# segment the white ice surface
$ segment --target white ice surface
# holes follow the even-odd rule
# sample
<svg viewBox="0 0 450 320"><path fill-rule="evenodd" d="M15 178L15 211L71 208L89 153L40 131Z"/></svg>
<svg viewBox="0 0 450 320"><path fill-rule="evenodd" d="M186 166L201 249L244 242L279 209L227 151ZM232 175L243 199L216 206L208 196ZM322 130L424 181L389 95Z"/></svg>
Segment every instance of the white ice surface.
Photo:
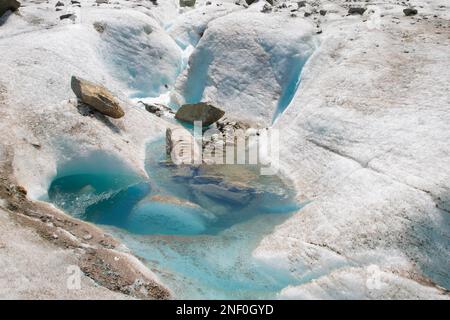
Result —
<svg viewBox="0 0 450 320"><path fill-rule="evenodd" d="M287 2L289 7L264 14L259 12L262 3L244 9L228 1L222 7L203 9L203 1L193 9L178 9L176 0L162 1L155 7L148 1L117 1L96 7L93 0L81 0L82 6L77 19L60 21L59 16L67 11L55 12L55 1L44 2L23 0L20 14L11 14L0 27L0 110L1 158L13 156L14 176L32 198L44 196L60 162L100 149L116 156L143 176L145 142L163 134L167 123L135 106L128 100L136 94L167 100L173 82L177 84L171 100L181 104L184 99L208 99L223 107L228 114L270 126L285 88L297 84L291 76L292 58L297 62L312 53L302 72L299 87L285 111L273 125L280 130L280 168L296 185L299 200L311 202L263 240L254 252L255 257L290 272L304 281L303 285L280 292L280 298L392 298L392 292L398 292L397 298L449 297L433 284L449 288L450 242L450 99L448 24L450 17L447 0L415 0L409 2L419 8L418 17L405 17L401 11L406 7L391 0L363 3L378 8L382 14L376 28L369 28L370 14L346 17L349 4L344 1L317 1L290 17L294 2ZM81 115L73 104L74 96L70 88L70 77L74 74L104 84L123 101L126 115L123 119L109 120ZM379 267L389 286L375 292L366 290L367 268L373 265ZM329 10L325 17L316 14L303 19L304 11L322 8ZM93 22L105 22L104 34L94 30ZM195 46L193 52L183 50L187 44ZM317 23L323 32L316 35ZM189 67L183 71L189 55Z"/></svg>

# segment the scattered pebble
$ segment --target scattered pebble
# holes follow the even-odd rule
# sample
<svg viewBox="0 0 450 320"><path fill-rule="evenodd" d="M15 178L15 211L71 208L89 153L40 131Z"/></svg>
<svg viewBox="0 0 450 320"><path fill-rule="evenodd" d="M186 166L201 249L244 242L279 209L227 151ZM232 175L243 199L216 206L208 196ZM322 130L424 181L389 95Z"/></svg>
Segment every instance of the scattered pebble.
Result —
<svg viewBox="0 0 450 320"><path fill-rule="evenodd" d="M70 14L65 14L60 16L60 20L69 19L73 18L74 16L74 14L68 13Z"/></svg>
<svg viewBox="0 0 450 320"><path fill-rule="evenodd" d="M88 233L84 235L83 238L85 240L90 240L94 237L90 234Z"/></svg>

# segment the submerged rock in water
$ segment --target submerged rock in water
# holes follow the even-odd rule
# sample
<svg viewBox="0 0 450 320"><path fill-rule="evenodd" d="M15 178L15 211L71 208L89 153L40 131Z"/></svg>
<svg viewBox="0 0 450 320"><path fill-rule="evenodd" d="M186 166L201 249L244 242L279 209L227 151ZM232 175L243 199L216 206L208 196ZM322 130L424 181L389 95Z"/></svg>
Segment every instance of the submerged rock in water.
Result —
<svg viewBox="0 0 450 320"><path fill-rule="evenodd" d="M196 173L196 167L187 165L185 166L179 166L175 168L172 170L173 174L172 176L172 180L180 182L187 182L194 178L194 176Z"/></svg>
<svg viewBox="0 0 450 320"><path fill-rule="evenodd" d="M126 225L128 230L140 234L177 234L181 235L196 234L204 233L208 223L214 220L214 216L196 204L176 197L164 195L153 195L141 200L132 211L128 217Z"/></svg>
<svg viewBox="0 0 450 320"><path fill-rule="evenodd" d="M208 126L212 124L217 121L224 116L225 112L219 108L205 102L199 102L201 103L190 104L186 104L181 107L177 112L175 116L176 119L187 122L192 123L195 121L201 121L203 126Z"/></svg>
<svg viewBox="0 0 450 320"><path fill-rule="evenodd" d="M184 199L183 199L168 195L164 195L156 194L158 195L153 195L149 196L142 200L140 201L143 202L152 202L150 201L157 202L168 203L180 206L184 206L196 208L201 208L196 204L191 202Z"/></svg>
<svg viewBox="0 0 450 320"><path fill-rule="evenodd" d="M77 77L72 75L71 84L72 90L80 101L88 105L103 114L113 118L122 118L125 114L123 110L116 99L107 89L102 86Z"/></svg>
<svg viewBox="0 0 450 320"><path fill-rule="evenodd" d="M195 176L193 179L194 183L199 184L216 184L220 183L224 180L222 177L216 176L206 175L202 175L204 176Z"/></svg>
<svg viewBox="0 0 450 320"><path fill-rule="evenodd" d="M21 4L18 1L14 0L1 0L0 3L0 17L4 14L9 10L11 11L15 11L19 8Z"/></svg>
<svg viewBox="0 0 450 320"><path fill-rule="evenodd" d="M78 194L87 194L91 193L91 194L95 193L96 190L95 189L92 185L89 184L85 186L78 191Z"/></svg>
<svg viewBox="0 0 450 320"><path fill-rule="evenodd" d="M198 192L200 192L209 197L217 200L231 203L236 205L247 205L253 198L256 192L255 189L244 184L235 182L222 182L217 184L215 183L199 183L194 181L191 187Z"/></svg>

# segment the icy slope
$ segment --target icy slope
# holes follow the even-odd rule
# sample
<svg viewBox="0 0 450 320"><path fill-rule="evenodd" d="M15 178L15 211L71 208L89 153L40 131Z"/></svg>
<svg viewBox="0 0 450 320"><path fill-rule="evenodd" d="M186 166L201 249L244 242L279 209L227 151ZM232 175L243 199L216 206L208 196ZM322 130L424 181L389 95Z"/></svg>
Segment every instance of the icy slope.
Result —
<svg viewBox="0 0 450 320"><path fill-rule="evenodd" d="M200 101L210 101L220 106L231 116L243 118L267 126L271 124L278 111L283 109L288 105L297 86L302 68L307 58L313 51L315 46L311 36L314 30L309 23L301 19L292 19L284 13L269 15L248 9L227 15L210 22L190 59L188 68L178 79L175 101L179 104L185 103L194 103Z"/></svg>
<svg viewBox="0 0 450 320"><path fill-rule="evenodd" d="M163 93L174 84L176 78L181 71L182 63L181 51L174 41L159 25L156 21L141 13L130 10L95 10L91 13L83 11L83 22L87 24L91 23L100 29L100 51L111 71L112 76L124 83L129 90L128 95L134 97L158 96Z"/></svg>
<svg viewBox="0 0 450 320"><path fill-rule="evenodd" d="M321 45L304 70L302 83L293 101L274 127L281 129L281 167L297 183L300 199L311 199L311 203L296 215L277 228L273 235L264 239L254 254L265 261L283 266L304 279L321 278L320 285L328 288L319 297L334 297L328 291L338 291L347 286L347 281L335 281L329 271L341 269L343 274L350 274L348 267L364 268L372 264L394 274L407 274L412 280L423 276L448 289L450 285L450 218L449 214L450 176L449 158L450 120L449 82L448 74L441 71L449 69L449 47L445 44L449 34L448 16L431 22L427 19L404 17L401 6L382 6L385 15L377 29L371 29L360 17L322 24L323 33ZM407 280L399 279L390 289L411 287ZM316 284L301 286L299 297L305 297L308 290L315 290ZM423 14L430 19L439 11L428 7ZM417 288L411 296L419 297L421 288ZM353 280L364 286L365 279ZM342 296L354 297L353 292ZM364 297L375 297L371 292Z"/></svg>

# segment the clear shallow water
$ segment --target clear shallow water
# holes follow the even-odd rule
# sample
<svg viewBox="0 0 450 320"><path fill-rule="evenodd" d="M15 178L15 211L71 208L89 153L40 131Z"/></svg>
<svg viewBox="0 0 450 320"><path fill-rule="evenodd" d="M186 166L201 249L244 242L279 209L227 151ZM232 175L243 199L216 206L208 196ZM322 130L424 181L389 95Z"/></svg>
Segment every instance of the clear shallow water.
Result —
<svg viewBox="0 0 450 320"><path fill-rule="evenodd" d="M150 179L146 180L137 177L128 168L105 165L108 170L92 170L98 162L99 153L78 161L81 165L77 167L75 162L63 165L49 188L48 197L51 202L75 216L100 225L123 242L136 254L146 259L148 265L175 294L176 298L221 298L225 299L242 298L272 298L284 287L297 281L281 271L270 268L252 258L251 254L264 235L268 234L300 207L293 199L293 191L277 176L260 176L258 167L242 166L206 166L197 168L185 167L175 167L165 162L164 140L159 140L148 146L146 166Z"/></svg>

